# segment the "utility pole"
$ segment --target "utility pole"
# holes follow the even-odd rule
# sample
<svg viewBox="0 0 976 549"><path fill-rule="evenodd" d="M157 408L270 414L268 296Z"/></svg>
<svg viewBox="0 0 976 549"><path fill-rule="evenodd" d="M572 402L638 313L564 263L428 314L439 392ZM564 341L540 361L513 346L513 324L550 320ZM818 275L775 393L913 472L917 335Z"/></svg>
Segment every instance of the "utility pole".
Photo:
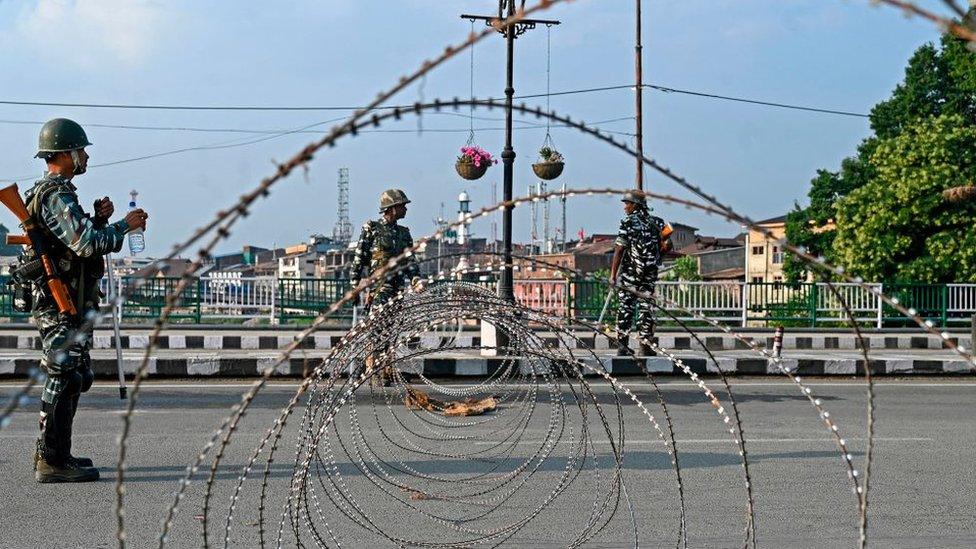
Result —
<svg viewBox="0 0 976 549"><path fill-rule="evenodd" d="M499 30L506 40L505 132L505 144L501 156L503 164L503 200L507 203L513 199L513 166L516 155L512 144L512 132L514 84L513 80L514 68L514 41L519 36L541 24L549 26L560 24L560 21L524 18ZM512 207L507 205L503 210L502 229L503 251L503 266L498 287L499 296L514 302L512 254ZM461 18L473 21L480 20L491 26L516 15L516 0L498 0L498 11L496 16L489 16L462 14ZM521 0L519 11L524 10L525 0Z"/></svg>
<svg viewBox="0 0 976 549"><path fill-rule="evenodd" d="M641 0L636 0L636 44L635 49L636 87L636 149L638 154L636 172L636 188L643 191L643 142L642 97L643 84L642 77L642 19Z"/></svg>
<svg viewBox="0 0 976 549"><path fill-rule="evenodd" d="M532 253L539 253L538 246L539 237L537 228L538 226L538 205L534 197L538 195L535 185L529 185L527 193L530 198L534 198L530 202L531 224L530 237Z"/></svg>
<svg viewBox="0 0 976 549"><path fill-rule="evenodd" d="M561 242L560 251L565 253L566 247L567 237L566 230L567 232L566 215L566 203L567 199L566 194L566 185L564 180L562 187L561 206Z"/></svg>
<svg viewBox="0 0 976 549"><path fill-rule="evenodd" d="M550 234L550 205L548 197L546 197L542 206L543 210L543 253L546 254L552 253ZM547 185L543 180L539 185L540 194L544 196L547 192Z"/></svg>
<svg viewBox="0 0 976 549"><path fill-rule="evenodd" d="M497 218L498 216L498 212L494 212L491 216L491 246L490 248L492 252L497 252L498 228ZM491 183L491 199L490 204L497 204L497 182L493 179Z"/></svg>

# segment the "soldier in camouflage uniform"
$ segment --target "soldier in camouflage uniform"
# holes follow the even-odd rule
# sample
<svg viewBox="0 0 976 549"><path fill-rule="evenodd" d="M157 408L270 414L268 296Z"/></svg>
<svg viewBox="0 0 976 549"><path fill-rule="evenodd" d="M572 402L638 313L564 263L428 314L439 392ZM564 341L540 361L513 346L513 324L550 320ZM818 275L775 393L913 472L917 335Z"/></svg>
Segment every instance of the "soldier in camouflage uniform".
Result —
<svg viewBox="0 0 976 549"><path fill-rule="evenodd" d="M390 260L400 255L414 243L408 228L396 223L405 217L407 210L406 206L410 201L401 189L389 189L381 194L379 211L383 215L379 219L368 221L363 225L360 238L357 244L351 268L350 277L353 287L358 286L365 268L366 276L387 265ZM405 265L400 265L400 271L388 274L378 281L365 293L364 314L374 305L381 305L388 302L400 292L419 282L419 269L414 258L410 257ZM379 350L367 359L367 367L371 370L374 366ZM385 368L380 379L385 385L389 383L389 371Z"/></svg>
<svg viewBox="0 0 976 549"><path fill-rule="evenodd" d="M98 480L98 473L90 459L71 456L72 425L81 393L89 389L94 378L89 352L92 334L91 323L82 330L86 319L92 319L99 305L99 281L104 273L104 254L121 249L125 233L136 228L144 228L148 216L141 210L131 211L124 220L108 223L115 207L107 197L97 200L94 205L95 215L87 214L80 205L72 178L86 172L88 156L84 148L91 145L80 125L68 119L54 119L45 124L40 132L38 157L47 161L47 172L25 194L27 209L42 230L47 253L57 265L60 278L67 288L78 312L77 316L60 313L45 283L32 283L32 316L40 332L43 352L40 365L47 375L42 397L40 420L41 433L35 457L35 477L38 482L80 482ZM27 250L25 259L31 258L32 250Z"/></svg>
<svg viewBox="0 0 976 549"><path fill-rule="evenodd" d="M658 276L658 266L662 256L670 247L669 235L672 231L670 225L660 218L650 214L643 194L631 192L623 196L624 210L627 215L621 222L615 245L615 251L611 267L611 280L642 293L653 294ZM656 354L650 346L655 328L651 299L641 298L620 288L617 292L619 304L617 320L618 355L627 356L634 354L628 345L631 328L635 322L635 312L640 314L637 324L640 347L639 356L652 356Z"/></svg>

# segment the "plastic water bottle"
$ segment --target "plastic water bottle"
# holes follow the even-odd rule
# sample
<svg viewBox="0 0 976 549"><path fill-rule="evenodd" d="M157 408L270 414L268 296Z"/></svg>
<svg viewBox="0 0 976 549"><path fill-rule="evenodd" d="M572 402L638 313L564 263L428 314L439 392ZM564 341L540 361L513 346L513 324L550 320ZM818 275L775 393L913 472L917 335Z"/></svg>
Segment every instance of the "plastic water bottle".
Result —
<svg viewBox="0 0 976 549"><path fill-rule="evenodd" d="M143 252L145 248L144 230L141 228L130 231L128 234L128 241L130 252L134 255ZM137 209L135 199L138 193L133 190L130 194L132 198L129 204L130 211Z"/></svg>

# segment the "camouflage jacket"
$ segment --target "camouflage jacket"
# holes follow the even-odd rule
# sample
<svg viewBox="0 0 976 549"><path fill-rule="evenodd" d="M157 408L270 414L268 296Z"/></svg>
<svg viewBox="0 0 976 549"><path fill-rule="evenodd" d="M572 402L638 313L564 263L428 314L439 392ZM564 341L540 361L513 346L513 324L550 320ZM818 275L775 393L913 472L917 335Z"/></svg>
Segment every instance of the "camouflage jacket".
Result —
<svg viewBox="0 0 976 549"><path fill-rule="evenodd" d="M361 235L356 247L355 253L351 267L350 278L354 286L359 283L364 268L368 269L366 275L370 274L379 268L387 264L389 260L398 256L406 249L414 245L409 229L397 224L391 224L382 219L368 221L363 225ZM394 276L389 280L392 286L398 287L420 275L415 258L410 257L407 264Z"/></svg>
<svg viewBox="0 0 976 549"><path fill-rule="evenodd" d="M621 270L633 283L651 278L656 279L662 252L662 233L667 225L663 219L652 215L645 210L639 210L626 216L621 222L615 244L626 248Z"/></svg>
<svg viewBox="0 0 976 549"><path fill-rule="evenodd" d="M128 227L124 219L110 224L106 220L86 213L79 204L76 188L70 181L58 175L47 174L25 193L25 201L31 214L42 227L49 253L56 262L62 279L77 291L81 271L85 272L86 291L101 278L104 268L102 257L108 253L119 251L122 247Z"/></svg>

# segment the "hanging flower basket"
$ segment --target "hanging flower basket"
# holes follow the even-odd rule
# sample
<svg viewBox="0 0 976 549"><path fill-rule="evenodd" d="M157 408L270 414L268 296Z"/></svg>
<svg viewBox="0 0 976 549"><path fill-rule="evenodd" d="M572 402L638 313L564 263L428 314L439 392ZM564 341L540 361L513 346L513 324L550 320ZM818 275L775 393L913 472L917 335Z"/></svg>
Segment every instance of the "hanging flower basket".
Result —
<svg viewBox="0 0 976 549"><path fill-rule="evenodd" d="M540 161L532 165L533 170L537 177L544 180L551 180L557 178L563 172L564 166L564 159L562 155L552 147L543 147L540 151Z"/></svg>
<svg viewBox="0 0 976 549"><path fill-rule="evenodd" d="M544 180L552 180L560 176L564 168L564 162L548 162L544 161L532 165L533 170L537 177Z"/></svg>
<svg viewBox="0 0 976 549"><path fill-rule="evenodd" d="M481 178L486 172L489 166L498 162L488 152L474 145L469 145L461 148L461 154L457 159L455 166L457 173L463 178L467 180L476 180Z"/></svg>

